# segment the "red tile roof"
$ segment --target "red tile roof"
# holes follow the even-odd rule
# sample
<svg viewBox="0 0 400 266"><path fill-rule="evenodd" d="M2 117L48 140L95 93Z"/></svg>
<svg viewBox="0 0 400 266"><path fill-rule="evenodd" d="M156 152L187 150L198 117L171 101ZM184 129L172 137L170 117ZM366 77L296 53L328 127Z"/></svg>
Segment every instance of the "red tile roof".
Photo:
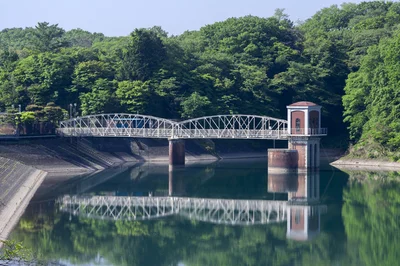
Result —
<svg viewBox="0 0 400 266"><path fill-rule="evenodd" d="M318 105L312 102L304 101L299 101L301 102L297 102L290 105L288 106L316 106Z"/></svg>

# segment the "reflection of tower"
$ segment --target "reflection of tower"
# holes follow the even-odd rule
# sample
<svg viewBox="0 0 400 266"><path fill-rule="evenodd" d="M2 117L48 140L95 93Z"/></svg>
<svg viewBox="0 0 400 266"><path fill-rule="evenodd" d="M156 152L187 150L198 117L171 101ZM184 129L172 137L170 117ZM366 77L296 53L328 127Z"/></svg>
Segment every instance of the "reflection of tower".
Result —
<svg viewBox="0 0 400 266"><path fill-rule="evenodd" d="M288 199L289 205L287 211L287 238L297 240L309 240L316 236L320 233L320 217L321 211L326 210L326 206L318 205L320 198L320 180L319 171L312 171L314 172L300 173L298 175L298 182L297 191L288 193Z"/></svg>
<svg viewBox="0 0 400 266"><path fill-rule="evenodd" d="M297 190L293 192L288 192L288 201L296 204L303 203L307 204L309 203L318 202L320 198L319 183L319 171L309 172L298 173L297 184Z"/></svg>
<svg viewBox="0 0 400 266"><path fill-rule="evenodd" d="M290 239L302 241L312 239L320 233L320 217L321 211L327 209L323 206L319 205L314 206L290 205L287 210L287 238Z"/></svg>
<svg viewBox="0 0 400 266"><path fill-rule="evenodd" d="M326 206L323 205L319 205L320 195L319 187L320 183L319 178L320 180L319 172L314 171L312 172L305 172L280 174L268 173L268 191L278 193L288 193L287 218L287 238L295 240L309 240L316 236L320 233L320 218L321 212L326 211Z"/></svg>

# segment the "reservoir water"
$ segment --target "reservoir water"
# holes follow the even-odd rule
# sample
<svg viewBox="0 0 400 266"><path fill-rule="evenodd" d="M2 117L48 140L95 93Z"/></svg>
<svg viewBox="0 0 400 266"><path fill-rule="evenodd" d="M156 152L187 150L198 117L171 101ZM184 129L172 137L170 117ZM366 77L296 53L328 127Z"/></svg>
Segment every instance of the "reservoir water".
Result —
<svg viewBox="0 0 400 266"><path fill-rule="evenodd" d="M273 265L400 265L400 253L398 249L400 242L400 174L395 172L372 172L354 171L347 173L327 166L319 171L293 175L280 175L268 174L265 160L259 161L238 161L192 164L182 168L170 169L167 165L145 164L129 168L117 168L93 175L75 178L32 200L10 237L31 249L37 260L54 265L182 265Z"/></svg>

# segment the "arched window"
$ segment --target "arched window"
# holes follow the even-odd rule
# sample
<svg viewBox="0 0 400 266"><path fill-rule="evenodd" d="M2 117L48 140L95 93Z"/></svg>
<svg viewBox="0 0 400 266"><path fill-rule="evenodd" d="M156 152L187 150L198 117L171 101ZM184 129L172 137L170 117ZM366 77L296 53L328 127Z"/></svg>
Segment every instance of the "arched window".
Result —
<svg viewBox="0 0 400 266"><path fill-rule="evenodd" d="M301 129L300 131L300 119L298 118L297 117L295 121L296 133L300 133Z"/></svg>

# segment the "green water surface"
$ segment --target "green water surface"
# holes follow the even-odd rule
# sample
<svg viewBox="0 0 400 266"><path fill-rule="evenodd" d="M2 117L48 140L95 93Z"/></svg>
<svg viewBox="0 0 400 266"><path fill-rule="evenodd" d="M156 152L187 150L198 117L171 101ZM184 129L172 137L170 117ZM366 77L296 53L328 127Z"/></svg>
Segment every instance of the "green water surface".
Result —
<svg viewBox="0 0 400 266"><path fill-rule="evenodd" d="M169 169L168 165L157 165L145 164L131 168L119 168L95 175L79 178L60 186L43 196L34 198L10 238L19 241L32 250L38 260L66 265L202 265L271 265L275 266L292 265L400 265L400 217L400 173L365 172L359 171L347 173L328 167L319 172L294 175L268 175L266 163L262 161L232 161L188 165L184 168ZM241 223L227 219L240 215L238 211L221 210L198 210L197 216L189 215L190 211L183 208L164 216L153 213L144 220L121 214L116 218L106 214L118 212L107 210L116 206L101 206L90 215L82 202L73 208L67 208L62 199L74 197L87 200L101 197L105 199L138 197L147 198L192 198L194 203L216 198L233 204L239 200L251 200L259 203L276 201L285 202L284 219L277 221L276 213L271 212L270 222L261 221L259 214L250 212L255 220L243 218ZM79 206L81 211L74 211Z"/></svg>

